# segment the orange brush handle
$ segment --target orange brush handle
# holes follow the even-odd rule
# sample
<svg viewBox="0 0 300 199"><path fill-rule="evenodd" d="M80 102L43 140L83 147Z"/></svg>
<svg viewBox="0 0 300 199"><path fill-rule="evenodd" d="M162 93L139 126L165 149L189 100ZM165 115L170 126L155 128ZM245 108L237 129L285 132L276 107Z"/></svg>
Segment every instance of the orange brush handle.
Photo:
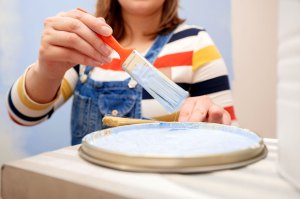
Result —
<svg viewBox="0 0 300 199"><path fill-rule="evenodd" d="M112 35L108 36L103 36L99 34L97 34L97 36L113 49L119 54L122 64L132 52L134 50L130 49L127 49L122 47L119 43Z"/></svg>
<svg viewBox="0 0 300 199"><path fill-rule="evenodd" d="M127 49L122 47L119 43L112 35L108 36L103 36L97 33L96 33L98 37L118 53L120 57L121 61L121 63L125 63L124 62L127 58L132 52L134 50L130 49ZM77 10L79 10L85 13L87 13L86 11L80 8L77 8Z"/></svg>

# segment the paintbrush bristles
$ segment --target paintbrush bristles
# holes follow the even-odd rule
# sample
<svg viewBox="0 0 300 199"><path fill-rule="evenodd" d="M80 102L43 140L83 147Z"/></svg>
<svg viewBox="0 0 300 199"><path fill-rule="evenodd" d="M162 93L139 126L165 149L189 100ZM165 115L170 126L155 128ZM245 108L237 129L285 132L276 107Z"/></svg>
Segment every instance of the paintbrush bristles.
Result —
<svg viewBox="0 0 300 199"><path fill-rule="evenodd" d="M185 100L189 95L189 93L180 87L175 83L169 79L144 58L144 57L134 50L133 52L127 59L122 66L125 71L136 81L155 99L165 108L168 113L173 113L179 110L181 106Z"/></svg>

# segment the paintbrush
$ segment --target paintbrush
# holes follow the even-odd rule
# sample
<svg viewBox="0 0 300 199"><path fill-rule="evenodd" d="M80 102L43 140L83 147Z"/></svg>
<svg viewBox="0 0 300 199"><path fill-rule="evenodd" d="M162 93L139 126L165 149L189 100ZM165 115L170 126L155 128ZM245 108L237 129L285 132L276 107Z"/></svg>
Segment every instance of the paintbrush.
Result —
<svg viewBox="0 0 300 199"><path fill-rule="evenodd" d="M98 34L98 37L102 40L119 54L122 67L133 79L137 82L155 99L163 106L168 113L173 113L179 110L185 99L189 96L188 92L183 89L172 81L156 68L146 59L137 51L133 49L128 49L121 46L118 42L112 35L107 37ZM79 9L84 12L86 11Z"/></svg>

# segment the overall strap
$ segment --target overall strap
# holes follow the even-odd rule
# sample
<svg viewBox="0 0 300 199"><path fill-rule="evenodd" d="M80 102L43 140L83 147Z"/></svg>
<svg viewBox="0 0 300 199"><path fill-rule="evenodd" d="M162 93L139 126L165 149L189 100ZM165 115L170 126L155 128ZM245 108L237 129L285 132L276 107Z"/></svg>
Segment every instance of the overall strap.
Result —
<svg viewBox="0 0 300 199"><path fill-rule="evenodd" d="M84 73L86 75L88 75L90 72L90 70L91 72L93 68L90 66L86 66Z"/></svg>
<svg viewBox="0 0 300 199"><path fill-rule="evenodd" d="M79 79L81 83L85 83L89 77L90 75L91 70L92 72L93 67L89 66L86 66L83 74L80 74L79 72Z"/></svg>
<svg viewBox="0 0 300 199"><path fill-rule="evenodd" d="M156 39L151 47L145 56L145 57L149 62L153 64L154 62L161 50L164 46L169 41L173 34L173 32L172 32L165 35L159 35Z"/></svg>

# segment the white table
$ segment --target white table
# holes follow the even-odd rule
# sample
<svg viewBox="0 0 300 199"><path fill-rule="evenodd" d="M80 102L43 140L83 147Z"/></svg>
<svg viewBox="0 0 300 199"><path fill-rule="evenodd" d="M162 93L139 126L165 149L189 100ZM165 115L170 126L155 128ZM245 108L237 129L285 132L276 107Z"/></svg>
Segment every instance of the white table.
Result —
<svg viewBox="0 0 300 199"><path fill-rule="evenodd" d="M3 199L17 198L44 199L52 198L61 199L71 199L82 198L87 199L100 198L170 198L174 199L205 198L220 198L224 199L228 198L232 199L237 198L249 199L266 198L278 199L285 198L291 199L300 198L300 194L297 190L278 175L277 170L277 140L271 139L264 139L269 151L267 158L251 165L239 169L219 171L210 173L198 174L166 174L144 173L125 172L102 167L92 164L80 158L77 151L79 146L69 147L5 164L2 169L2 195Z"/></svg>

